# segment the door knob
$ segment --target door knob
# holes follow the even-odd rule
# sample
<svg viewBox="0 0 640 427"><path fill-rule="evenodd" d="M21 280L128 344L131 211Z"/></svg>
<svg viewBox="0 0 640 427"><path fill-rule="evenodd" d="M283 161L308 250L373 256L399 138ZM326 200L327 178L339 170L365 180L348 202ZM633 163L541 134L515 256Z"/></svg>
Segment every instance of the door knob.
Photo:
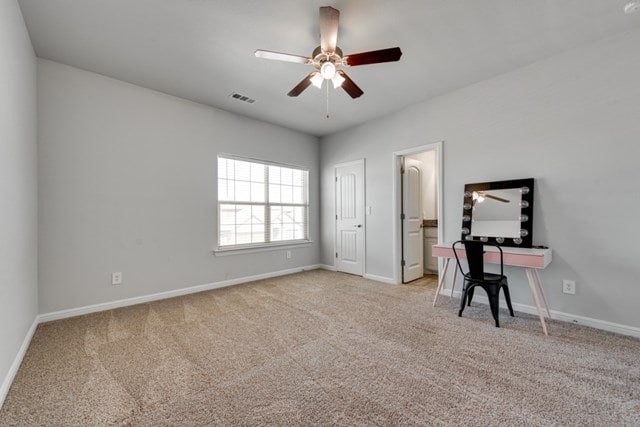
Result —
<svg viewBox="0 0 640 427"><path fill-rule="evenodd" d="M362 224L357 224L359 225L356 225L353 227L360 228L362 227Z"/></svg>

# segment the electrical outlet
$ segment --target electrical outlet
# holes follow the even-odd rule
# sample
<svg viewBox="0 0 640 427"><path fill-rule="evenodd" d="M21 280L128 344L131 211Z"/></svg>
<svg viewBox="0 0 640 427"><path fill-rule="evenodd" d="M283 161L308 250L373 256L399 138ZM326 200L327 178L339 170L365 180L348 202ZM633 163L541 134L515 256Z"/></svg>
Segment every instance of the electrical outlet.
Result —
<svg viewBox="0 0 640 427"><path fill-rule="evenodd" d="M291 259L292 253L291 255L291 251L287 250L289 251L286 251L286 259Z"/></svg>
<svg viewBox="0 0 640 427"><path fill-rule="evenodd" d="M574 295L576 292L576 282L572 280L564 279L563 282L563 293L568 294Z"/></svg>
<svg viewBox="0 0 640 427"><path fill-rule="evenodd" d="M121 285L122 283L122 272L113 272L111 275L111 281L112 285Z"/></svg>

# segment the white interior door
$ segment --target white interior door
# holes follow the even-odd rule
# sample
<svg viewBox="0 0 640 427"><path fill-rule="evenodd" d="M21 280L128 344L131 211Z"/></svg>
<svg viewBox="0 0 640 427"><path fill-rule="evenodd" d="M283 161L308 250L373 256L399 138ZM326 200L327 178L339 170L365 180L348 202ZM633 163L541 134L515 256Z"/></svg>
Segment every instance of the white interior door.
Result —
<svg viewBox="0 0 640 427"><path fill-rule="evenodd" d="M364 160L357 162L336 166L335 171L336 217L336 270L358 275L364 275L365 245L364 200Z"/></svg>
<svg viewBox="0 0 640 427"><path fill-rule="evenodd" d="M423 277L424 273L424 264L423 253L424 249L423 230L422 193L421 189L422 175L422 162L409 158L403 158L404 164L402 170L402 221L403 237L403 282L408 282Z"/></svg>

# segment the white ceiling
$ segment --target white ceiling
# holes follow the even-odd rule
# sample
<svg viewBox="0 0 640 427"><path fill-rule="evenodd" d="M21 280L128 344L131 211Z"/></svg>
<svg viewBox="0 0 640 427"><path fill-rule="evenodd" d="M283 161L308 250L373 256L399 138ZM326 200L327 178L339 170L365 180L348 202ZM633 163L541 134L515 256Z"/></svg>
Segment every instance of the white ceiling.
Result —
<svg viewBox="0 0 640 427"><path fill-rule="evenodd" d="M526 65L566 50L635 28L640 28L640 14L624 15L625 0L222 0L19 0L37 56L49 59L169 94L319 136L329 134L399 110L410 105ZM341 10L338 44L346 54L397 46L402 47L403 55L400 62L348 68L347 73L366 93L354 101L344 91L329 89L331 117L325 119L326 91L310 87L296 99L286 95L312 68L306 65L256 59L252 53L258 48L308 56L319 43L318 8L327 4ZM228 97L234 91L258 100L253 104L243 103Z"/></svg>

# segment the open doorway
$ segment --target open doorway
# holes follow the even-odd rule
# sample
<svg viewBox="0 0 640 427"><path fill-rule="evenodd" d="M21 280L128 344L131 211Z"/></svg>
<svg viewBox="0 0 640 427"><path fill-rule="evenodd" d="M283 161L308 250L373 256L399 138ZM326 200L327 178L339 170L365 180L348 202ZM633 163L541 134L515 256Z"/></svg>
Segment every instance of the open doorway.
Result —
<svg viewBox="0 0 640 427"><path fill-rule="evenodd" d="M437 259L431 256L431 248L435 244L443 241L443 230L442 178L443 170L442 141L401 151L394 153L394 216L395 252L394 274L396 283L407 283L420 278L427 274L438 274L439 266Z"/></svg>

